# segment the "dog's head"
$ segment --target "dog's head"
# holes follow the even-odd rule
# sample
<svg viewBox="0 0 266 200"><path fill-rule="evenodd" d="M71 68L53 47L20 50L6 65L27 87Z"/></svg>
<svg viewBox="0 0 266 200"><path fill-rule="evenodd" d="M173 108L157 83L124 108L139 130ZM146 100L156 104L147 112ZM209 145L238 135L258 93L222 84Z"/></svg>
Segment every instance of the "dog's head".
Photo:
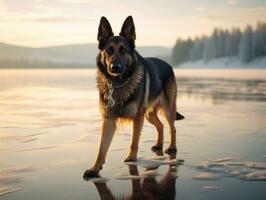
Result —
<svg viewBox="0 0 266 200"><path fill-rule="evenodd" d="M105 68L107 72L112 76L119 76L126 72L129 67L133 64L133 55L135 48L135 38L136 40L135 28L132 16L128 16L124 22L121 29L119 36L114 36L111 26L107 19L104 17L101 18L98 30L98 37L97 37L99 44L98 49L99 47L101 57L100 61Z"/></svg>

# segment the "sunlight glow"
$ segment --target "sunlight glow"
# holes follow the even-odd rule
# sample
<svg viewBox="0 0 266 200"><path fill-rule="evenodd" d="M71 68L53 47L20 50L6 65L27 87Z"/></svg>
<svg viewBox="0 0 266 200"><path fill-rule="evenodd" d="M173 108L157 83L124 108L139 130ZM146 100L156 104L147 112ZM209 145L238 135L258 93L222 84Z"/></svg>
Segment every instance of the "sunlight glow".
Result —
<svg viewBox="0 0 266 200"><path fill-rule="evenodd" d="M119 33L122 24L127 15L131 15L134 17L137 33L137 45L154 45L173 46L178 37L185 38L203 34L210 34L214 27L219 27L228 28L234 26L238 26L242 28L248 24L255 24L258 19L262 21L266 19L266 3L262 1L258 0L252 2L232 0L211 2L204 0L200 2L195 0L185 1L168 0L166 1L137 1L133 2L128 0L124 1L118 0L108 1L98 0L56 0L52 1L36 0L27 0L23 1L15 0L0 0L0 22L1 42L35 47L79 43L96 43L97 30L100 17L104 15L109 19L115 33Z"/></svg>

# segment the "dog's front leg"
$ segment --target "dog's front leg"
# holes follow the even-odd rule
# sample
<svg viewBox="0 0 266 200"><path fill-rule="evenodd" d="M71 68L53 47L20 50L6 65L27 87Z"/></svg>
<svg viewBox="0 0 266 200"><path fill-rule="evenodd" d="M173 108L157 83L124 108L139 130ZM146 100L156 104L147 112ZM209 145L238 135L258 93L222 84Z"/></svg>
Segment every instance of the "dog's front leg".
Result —
<svg viewBox="0 0 266 200"><path fill-rule="evenodd" d="M102 166L105 162L107 152L112 140L114 133L116 129L116 122L114 118L103 118L102 130L101 137L100 145L97 158L93 165L90 169L86 170L83 177L86 179L94 177L97 177L100 170Z"/></svg>
<svg viewBox="0 0 266 200"><path fill-rule="evenodd" d="M137 154L139 141L141 133L141 131L143 124L144 119L144 115L143 113L139 113L133 120L133 132L131 140L131 143L128 155L126 159L123 161L128 162L135 161L137 158Z"/></svg>

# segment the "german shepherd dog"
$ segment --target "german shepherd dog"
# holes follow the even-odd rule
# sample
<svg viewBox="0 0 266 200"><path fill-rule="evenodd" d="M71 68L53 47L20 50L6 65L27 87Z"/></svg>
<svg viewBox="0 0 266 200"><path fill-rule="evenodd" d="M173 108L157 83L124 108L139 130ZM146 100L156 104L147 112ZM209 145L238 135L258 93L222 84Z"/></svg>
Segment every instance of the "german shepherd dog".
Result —
<svg viewBox="0 0 266 200"><path fill-rule="evenodd" d="M98 30L99 53L96 60L98 69L97 80L99 91L99 105L102 116L102 129L100 145L97 159L91 168L85 171L84 178L88 179L93 177L97 177L100 170L105 162L106 155L119 121L124 119L133 121L133 130L129 152L124 162L136 161L137 157L138 145L143 124L145 118L156 127L158 134L158 138L156 143L151 150L161 150L163 147L163 125L160 121L157 115L158 110L161 110L169 126L170 134L170 146L166 149L166 153L176 153L176 130L173 121L184 118L182 115L176 112L176 107L177 87L174 73L172 67L165 62L157 58L143 58L135 49L135 38L136 40L135 28L132 16L128 16L124 22L119 36L114 36L111 26L105 17L101 18Z"/></svg>

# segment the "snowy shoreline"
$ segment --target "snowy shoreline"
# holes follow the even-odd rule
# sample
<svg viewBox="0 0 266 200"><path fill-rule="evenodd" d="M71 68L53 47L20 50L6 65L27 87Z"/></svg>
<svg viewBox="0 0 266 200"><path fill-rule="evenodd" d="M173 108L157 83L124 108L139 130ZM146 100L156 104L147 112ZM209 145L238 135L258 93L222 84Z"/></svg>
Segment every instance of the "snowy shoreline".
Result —
<svg viewBox="0 0 266 200"><path fill-rule="evenodd" d="M255 59L248 63L242 63L238 57L223 57L215 59L209 60L210 61L205 61L202 59L195 61L185 62L179 65L174 66L177 68L209 68L213 69L218 68L228 68L233 69L231 68L244 69L250 68L255 69L266 69L266 56L263 57L260 57Z"/></svg>

